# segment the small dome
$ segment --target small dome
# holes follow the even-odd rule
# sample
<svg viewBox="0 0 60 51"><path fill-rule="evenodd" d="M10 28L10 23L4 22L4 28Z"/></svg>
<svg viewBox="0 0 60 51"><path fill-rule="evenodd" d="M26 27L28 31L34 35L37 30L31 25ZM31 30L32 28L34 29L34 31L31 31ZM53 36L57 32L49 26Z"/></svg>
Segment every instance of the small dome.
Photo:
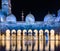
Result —
<svg viewBox="0 0 60 51"><path fill-rule="evenodd" d="M0 22L5 22L5 17L6 17L2 11L0 11Z"/></svg>
<svg viewBox="0 0 60 51"><path fill-rule="evenodd" d="M57 11L58 15L56 16L60 16L60 9Z"/></svg>
<svg viewBox="0 0 60 51"><path fill-rule="evenodd" d="M60 16L56 18L55 21L56 22L60 22Z"/></svg>
<svg viewBox="0 0 60 51"><path fill-rule="evenodd" d="M8 16L7 15L6 22L16 23L16 17L12 14Z"/></svg>
<svg viewBox="0 0 60 51"><path fill-rule="evenodd" d="M54 14L51 15L54 17L56 17L56 15Z"/></svg>
<svg viewBox="0 0 60 51"><path fill-rule="evenodd" d="M34 17L31 13L27 15L25 20L27 24L28 23L34 23L35 22L35 18Z"/></svg>
<svg viewBox="0 0 60 51"><path fill-rule="evenodd" d="M44 22L53 22L55 19L56 18L52 15L51 14L47 14L44 19Z"/></svg>

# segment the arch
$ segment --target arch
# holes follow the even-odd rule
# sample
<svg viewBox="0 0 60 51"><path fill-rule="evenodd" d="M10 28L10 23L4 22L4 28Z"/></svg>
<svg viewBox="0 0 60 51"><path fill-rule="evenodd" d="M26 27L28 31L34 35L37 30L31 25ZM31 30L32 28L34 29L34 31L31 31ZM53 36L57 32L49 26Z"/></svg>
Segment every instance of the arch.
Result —
<svg viewBox="0 0 60 51"><path fill-rule="evenodd" d="M26 35L27 31L27 30L24 29L23 31L23 35Z"/></svg>
<svg viewBox="0 0 60 51"><path fill-rule="evenodd" d="M42 50L43 51L43 30L41 30L43 29L39 30L39 50Z"/></svg>
<svg viewBox="0 0 60 51"><path fill-rule="evenodd" d="M39 34L43 34L43 30L41 30L43 29L39 30Z"/></svg>
<svg viewBox="0 0 60 51"><path fill-rule="evenodd" d="M10 29L6 30L6 40L9 39L10 39L10 30L8 30Z"/></svg>
<svg viewBox="0 0 60 51"><path fill-rule="evenodd" d="M49 32L52 34L56 33L55 32L53 29Z"/></svg>
<svg viewBox="0 0 60 51"><path fill-rule="evenodd" d="M35 29L34 31L37 35L38 32L39 31Z"/></svg>
<svg viewBox="0 0 60 51"><path fill-rule="evenodd" d="M39 40L43 40L43 30L41 30L43 29L39 30Z"/></svg>
<svg viewBox="0 0 60 51"><path fill-rule="evenodd" d="M34 34L35 32L34 37L35 35L34 40L35 38L38 39L38 30L35 29L34 32Z"/></svg>
<svg viewBox="0 0 60 51"><path fill-rule="evenodd" d="M34 50L38 50L38 30L35 29L34 32L35 33L34 36L35 43Z"/></svg>
<svg viewBox="0 0 60 51"><path fill-rule="evenodd" d="M26 38L27 34L26 35L27 31L28 30L23 30L23 41L27 39Z"/></svg>
<svg viewBox="0 0 60 51"><path fill-rule="evenodd" d="M49 30L47 29L46 28L45 32L49 33Z"/></svg>
<svg viewBox="0 0 60 51"><path fill-rule="evenodd" d="M49 50L49 30L47 28L45 31L45 50Z"/></svg>
<svg viewBox="0 0 60 51"><path fill-rule="evenodd" d="M21 50L21 46L22 42L21 44L22 37L21 39L21 33L22 31L21 30L17 30L17 50Z"/></svg>
<svg viewBox="0 0 60 51"><path fill-rule="evenodd" d="M49 30L47 28L45 31L45 39L48 40L49 40Z"/></svg>
<svg viewBox="0 0 60 51"><path fill-rule="evenodd" d="M28 35L32 35L32 30L30 28L28 31Z"/></svg>
<svg viewBox="0 0 60 51"><path fill-rule="evenodd" d="M12 34L16 34L16 30L14 28L11 32Z"/></svg>
<svg viewBox="0 0 60 51"><path fill-rule="evenodd" d="M55 32L53 29L51 29L50 34L50 44L51 48L50 49L54 51L55 47L54 49L55 45L54 47L55 43L55 34L54 36Z"/></svg>
<svg viewBox="0 0 60 51"><path fill-rule="evenodd" d="M17 30L17 35L21 34L22 31L21 30Z"/></svg>
<svg viewBox="0 0 60 51"><path fill-rule="evenodd" d="M9 33L10 35L10 30L8 30L10 29L6 30L6 34Z"/></svg>
<svg viewBox="0 0 60 51"><path fill-rule="evenodd" d="M17 32L17 41L21 40L21 36L22 36L21 32L23 31L19 30Z"/></svg>
<svg viewBox="0 0 60 51"><path fill-rule="evenodd" d="M27 30L24 29L23 32L23 39L22 43L23 47L23 51L26 50L27 46L26 48L26 44L25 46L27 40L26 39L27 37L26 36Z"/></svg>
<svg viewBox="0 0 60 51"><path fill-rule="evenodd" d="M6 30L6 43L5 41L6 46L6 50L10 50L10 30L8 30L10 29Z"/></svg>
<svg viewBox="0 0 60 51"><path fill-rule="evenodd" d="M50 35L50 40L55 40L55 31L52 29L51 28Z"/></svg>

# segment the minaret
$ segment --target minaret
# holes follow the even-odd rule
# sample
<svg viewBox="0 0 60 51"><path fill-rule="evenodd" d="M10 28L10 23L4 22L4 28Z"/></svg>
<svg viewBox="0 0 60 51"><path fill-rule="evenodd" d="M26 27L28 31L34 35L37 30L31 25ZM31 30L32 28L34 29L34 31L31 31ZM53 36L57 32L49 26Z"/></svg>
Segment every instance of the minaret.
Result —
<svg viewBox="0 0 60 51"><path fill-rule="evenodd" d="M22 10L22 14L21 18L22 16L22 21L24 21L24 14Z"/></svg>
<svg viewBox="0 0 60 51"><path fill-rule="evenodd" d="M7 15L11 14L11 0L2 0L2 11Z"/></svg>

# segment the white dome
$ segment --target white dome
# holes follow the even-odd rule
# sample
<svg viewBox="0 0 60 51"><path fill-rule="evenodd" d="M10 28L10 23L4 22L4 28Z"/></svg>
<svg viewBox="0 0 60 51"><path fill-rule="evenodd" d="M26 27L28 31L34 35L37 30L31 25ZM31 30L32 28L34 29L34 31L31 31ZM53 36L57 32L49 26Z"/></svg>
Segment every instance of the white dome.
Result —
<svg viewBox="0 0 60 51"><path fill-rule="evenodd" d="M16 17L12 14L8 16L7 15L6 22L8 22L16 23Z"/></svg>
<svg viewBox="0 0 60 51"><path fill-rule="evenodd" d="M6 17L2 11L0 11L0 22L5 22L5 17Z"/></svg>
<svg viewBox="0 0 60 51"><path fill-rule="evenodd" d="M48 14L47 14L44 19L44 22L53 22L55 19L56 18L52 16L54 15Z"/></svg>
<svg viewBox="0 0 60 51"><path fill-rule="evenodd" d="M35 22L35 18L34 17L31 13L27 15L25 20L27 24L28 23L34 23Z"/></svg>
<svg viewBox="0 0 60 51"><path fill-rule="evenodd" d="M56 22L60 22L60 16L56 18L55 21Z"/></svg>
<svg viewBox="0 0 60 51"><path fill-rule="evenodd" d="M51 15L54 17L56 17L56 15L54 14Z"/></svg>
<svg viewBox="0 0 60 51"><path fill-rule="evenodd" d="M60 9L57 11L58 15L56 16L60 16Z"/></svg>

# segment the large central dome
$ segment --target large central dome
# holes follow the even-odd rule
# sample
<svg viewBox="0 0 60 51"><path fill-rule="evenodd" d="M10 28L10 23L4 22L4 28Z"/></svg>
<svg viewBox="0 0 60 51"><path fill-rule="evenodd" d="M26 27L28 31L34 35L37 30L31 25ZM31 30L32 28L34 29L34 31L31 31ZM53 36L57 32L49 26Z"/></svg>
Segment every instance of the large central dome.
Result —
<svg viewBox="0 0 60 51"><path fill-rule="evenodd" d="M27 24L28 23L34 23L35 22L35 18L34 17L31 13L27 15L25 20Z"/></svg>

